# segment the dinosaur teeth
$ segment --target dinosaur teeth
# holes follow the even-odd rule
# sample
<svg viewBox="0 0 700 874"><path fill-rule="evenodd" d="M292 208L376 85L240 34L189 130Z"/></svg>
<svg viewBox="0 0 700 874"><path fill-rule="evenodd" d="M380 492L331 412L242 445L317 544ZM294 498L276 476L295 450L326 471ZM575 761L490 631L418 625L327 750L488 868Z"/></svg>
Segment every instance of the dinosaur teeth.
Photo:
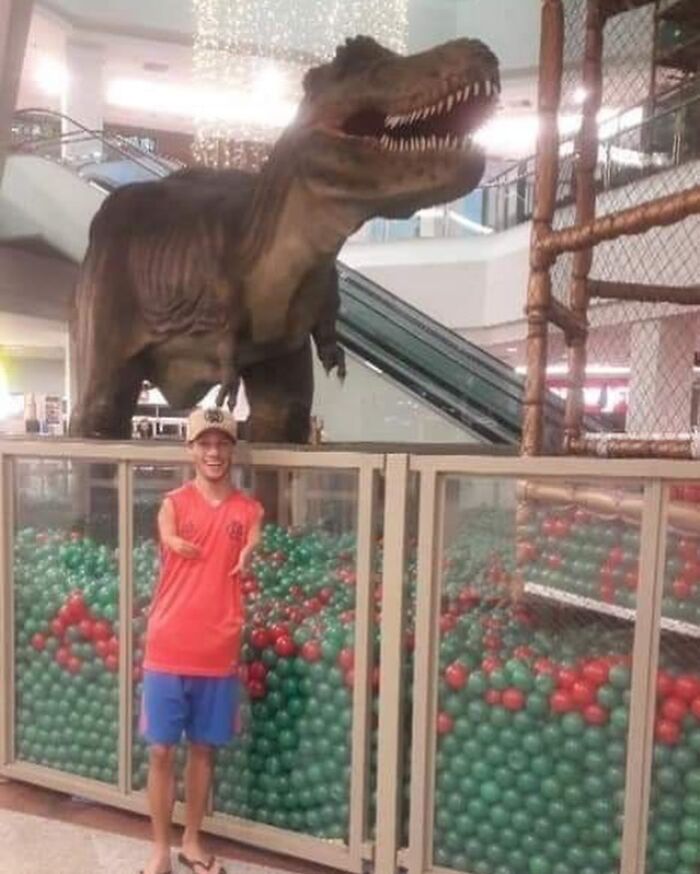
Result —
<svg viewBox="0 0 700 874"><path fill-rule="evenodd" d="M474 97L475 97L479 96L480 92L480 81L475 81L472 87L472 92Z"/></svg>
<svg viewBox="0 0 700 874"><path fill-rule="evenodd" d="M484 92L487 97L491 97L491 83L488 79L484 83L483 88L484 86Z"/></svg>
<svg viewBox="0 0 700 874"><path fill-rule="evenodd" d="M449 95L446 102L446 108L448 112L451 110L454 102L454 99L452 95Z"/></svg>

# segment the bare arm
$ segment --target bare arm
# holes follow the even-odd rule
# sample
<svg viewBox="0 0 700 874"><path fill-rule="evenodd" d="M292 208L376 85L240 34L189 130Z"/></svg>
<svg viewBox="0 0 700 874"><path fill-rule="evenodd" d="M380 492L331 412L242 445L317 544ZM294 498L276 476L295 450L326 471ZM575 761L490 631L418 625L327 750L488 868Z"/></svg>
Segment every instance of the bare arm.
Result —
<svg viewBox="0 0 700 874"><path fill-rule="evenodd" d="M231 576L244 572L249 558L251 554L260 541L262 524L262 513L257 520L250 528L246 542L240 553L239 559L231 574Z"/></svg>
<svg viewBox="0 0 700 874"><path fill-rule="evenodd" d="M159 511L158 518L158 527L160 539L163 545L182 557L191 559L199 557L200 553L199 547L185 540L177 535L177 527L175 511L172 501L166 497L163 502Z"/></svg>

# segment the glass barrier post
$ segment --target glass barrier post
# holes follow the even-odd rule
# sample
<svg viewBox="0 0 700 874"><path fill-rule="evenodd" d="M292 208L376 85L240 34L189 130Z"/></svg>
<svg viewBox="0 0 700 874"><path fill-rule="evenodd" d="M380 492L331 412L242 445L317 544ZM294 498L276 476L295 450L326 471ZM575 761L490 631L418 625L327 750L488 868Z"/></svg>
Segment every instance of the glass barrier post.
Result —
<svg viewBox="0 0 700 874"><path fill-rule="evenodd" d="M14 714L14 604L11 534L13 528L12 495L10 490L13 479L10 459L0 453L0 517L4 521L0 530L0 767L10 763L14 757L14 744L13 739L15 719Z"/></svg>
<svg viewBox="0 0 700 874"><path fill-rule="evenodd" d="M130 463L121 461L118 468L118 562L119 584L119 686L118 788L124 794L129 792L131 782L132 762L132 669L133 665L132 652L133 583L132 579L133 533L133 473Z"/></svg>
<svg viewBox="0 0 700 874"><path fill-rule="evenodd" d="M645 486L639 557L640 574L633 650L632 673L623 830L622 835L621 874L643 874L645 867L648 817L650 800L656 702L655 687L659 656L661 610L666 552L665 524L668 495L661 482L655 481Z"/></svg>
<svg viewBox="0 0 700 874"><path fill-rule="evenodd" d="M350 791L349 847L353 868L358 871L362 870L365 855L364 844L368 836L369 818L372 705L370 679L373 667L374 643L374 590L373 569L374 565L377 506L377 476L372 464L364 464L360 469L357 515L356 600L356 623L355 654L356 668L353 705L352 760L353 764Z"/></svg>
<svg viewBox="0 0 700 874"><path fill-rule="evenodd" d="M380 703L378 732L376 845L374 867L376 871L388 874L396 870L400 823L401 771L402 751L398 740L403 734L402 705L403 695L402 648L406 593L404 582L406 531L406 498L408 487L408 455L393 455L387 457L385 472L386 476L386 495L384 513L384 549L382 575L382 599L380 665Z"/></svg>
<svg viewBox="0 0 700 874"><path fill-rule="evenodd" d="M431 791L434 753L435 690L430 687L437 654L437 638L434 632L438 607L439 586L435 568L435 557L437 553L437 476L434 470L423 470L421 476L418 539L418 553L416 605L415 630L415 660L411 770L411 801L409 831L409 853L408 870L413 874L424 871L430 853L433 807Z"/></svg>

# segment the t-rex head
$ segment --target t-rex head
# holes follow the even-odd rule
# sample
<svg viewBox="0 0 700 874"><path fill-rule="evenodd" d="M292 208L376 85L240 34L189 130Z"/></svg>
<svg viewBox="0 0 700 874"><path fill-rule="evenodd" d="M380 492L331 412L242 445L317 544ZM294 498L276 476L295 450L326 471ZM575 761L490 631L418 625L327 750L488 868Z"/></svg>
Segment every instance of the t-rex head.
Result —
<svg viewBox="0 0 700 874"><path fill-rule="evenodd" d="M358 36L339 47L332 62L309 70L304 81L304 97L296 120L282 139L298 139L299 170L309 186L337 198L353 201L367 208L363 219L379 215L391 218L409 216L418 209L458 198L478 185L484 170L484 156L470 138L495 109L500 91L498 59L481 41L465 39L455 40L419 54L403 57L381 46L370 37Z"/></svg>

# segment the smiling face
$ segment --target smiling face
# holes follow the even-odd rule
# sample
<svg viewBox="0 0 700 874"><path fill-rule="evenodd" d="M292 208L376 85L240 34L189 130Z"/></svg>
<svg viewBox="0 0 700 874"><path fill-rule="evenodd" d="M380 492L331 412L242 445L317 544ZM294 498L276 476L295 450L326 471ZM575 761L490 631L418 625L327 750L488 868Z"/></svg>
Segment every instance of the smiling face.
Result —
<svg viewBox="0 0 700 874"><path fill-rule="evenodd" d="M363 204L369 216L399 217L412 214L415 210L458 198L478 185L484 170L484 156L472 141L472 135L487 120L497 105L500 92L499 63L491 51L478 40L459 39L418 55L402 57L378 45L372 38L358 37L339 49L333 62L310 70L305 79L305 95L297 120L280 141L295 140L301 173L311 191Z"/></svg>
<svg viewBox="0 0 700 874"><path fill-rule="evenodd" d="M192 442L188 443L188 449L194 465L197 476L210 483L215 484L228 479L233 461L235 445L232 439L220 431L212 429L202 433Z"/></svg>

